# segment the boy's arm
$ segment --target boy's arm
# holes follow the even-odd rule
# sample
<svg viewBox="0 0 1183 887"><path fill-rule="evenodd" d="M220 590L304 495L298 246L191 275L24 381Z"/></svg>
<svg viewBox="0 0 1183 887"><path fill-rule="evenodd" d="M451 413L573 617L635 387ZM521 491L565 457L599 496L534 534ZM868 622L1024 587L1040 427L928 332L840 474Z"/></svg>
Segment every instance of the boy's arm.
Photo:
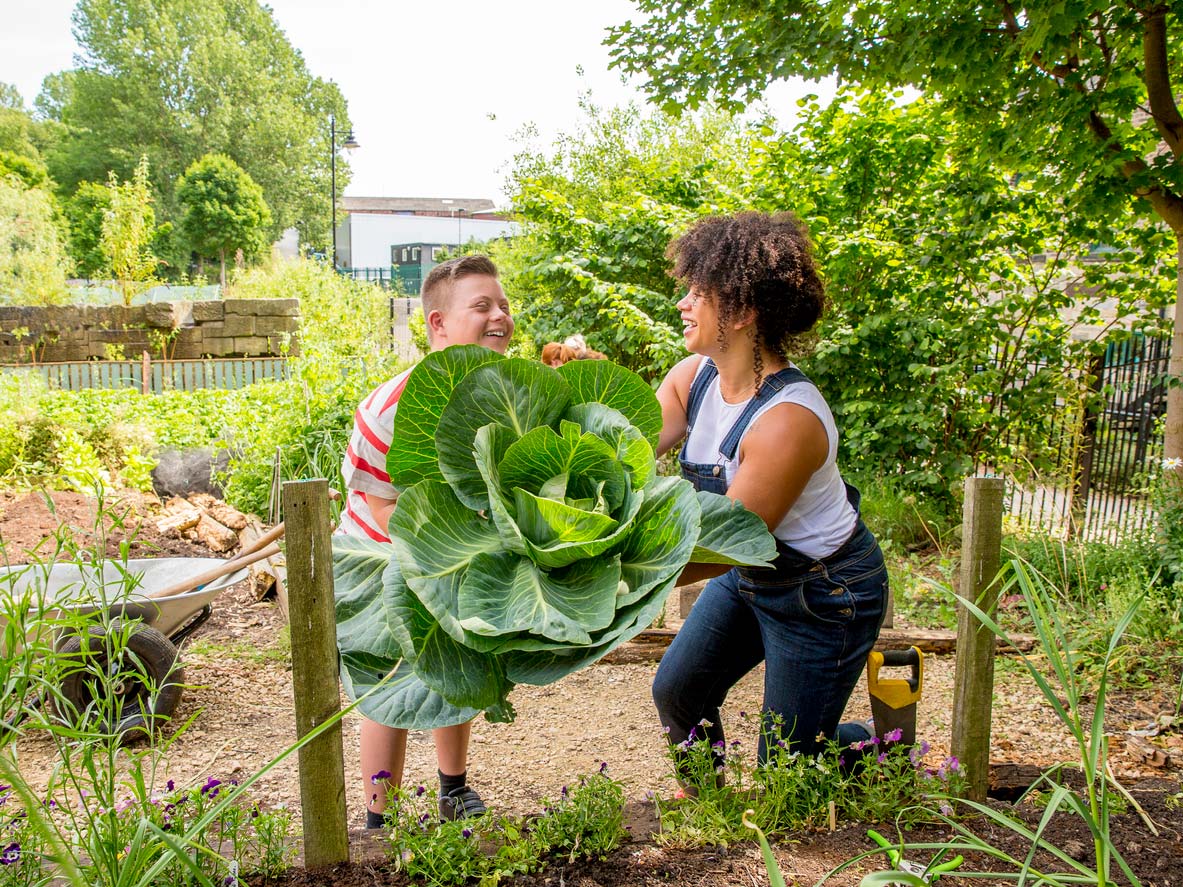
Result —
<svg viewBox="0 0 1183 887"><path fill-rule="evenodd" d="M386 498L370 493L362 493L376 522L389 535L389 522L398 498Z"/></svg>

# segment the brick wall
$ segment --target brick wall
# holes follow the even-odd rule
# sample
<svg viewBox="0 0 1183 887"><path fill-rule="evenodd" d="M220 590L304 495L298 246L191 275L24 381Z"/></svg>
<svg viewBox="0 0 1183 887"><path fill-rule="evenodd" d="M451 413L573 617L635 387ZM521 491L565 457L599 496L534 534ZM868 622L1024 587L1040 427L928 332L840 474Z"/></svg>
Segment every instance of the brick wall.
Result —
<svg viewBox="0 0 1183 887"><path fill-rule="evenodd" d="M193 359L204 357L270 356L281 355L285 341L291 343L287 353L298 354L299 304L297 299L252 300L228 299L223 301L159 302L140 306L0 307L0 363L51 362L103 359L109 353L106 346L121 346L127 358L136 358L146 349L154 358Z"/></svg>

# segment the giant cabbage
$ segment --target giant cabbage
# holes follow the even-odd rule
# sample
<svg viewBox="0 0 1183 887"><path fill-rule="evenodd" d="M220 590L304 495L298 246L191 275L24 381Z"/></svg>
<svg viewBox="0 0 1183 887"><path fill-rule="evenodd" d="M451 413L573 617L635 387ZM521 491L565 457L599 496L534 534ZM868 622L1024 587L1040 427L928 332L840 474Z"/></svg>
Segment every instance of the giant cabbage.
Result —
<svg viewBox="0 0 1183 887"><path fill-rule="evenodd" d="M661 428L661 409L650 387L634 373L604 360L573 361L555 369L533 361L507 358L480 346L457 346L429 354L411 373L399 402L386 469L400 494L390 525L392 544L345 536L334 536L334 575L342 682L369 718L393 726L422 730L462 722L483 710L490 720L511 721L514 712L506 697L515 684L547 685L591 663L642 631L659 614L682 568L690 561L763 566L775 556L775 544L760 518L723 496L696 492L688 481L656 473L655 450Z"/></svg>

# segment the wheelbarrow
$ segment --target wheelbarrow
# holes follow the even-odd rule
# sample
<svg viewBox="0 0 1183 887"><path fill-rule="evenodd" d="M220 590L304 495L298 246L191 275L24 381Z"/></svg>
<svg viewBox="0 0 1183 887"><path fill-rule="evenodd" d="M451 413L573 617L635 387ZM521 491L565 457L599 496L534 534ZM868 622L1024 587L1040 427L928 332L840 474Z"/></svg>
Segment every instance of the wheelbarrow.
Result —
<svg viewBox="0 0 1183 887"><path fill-rule="evenodd" d="M54 564L47 570L25 566L0 568L0 582L15 596L41 595L49 604L50 615L67 612L95 616L93 624L63 628L53 642L57 656L77 659L78 667L68 668L53 706L57 716L74 722L98 708L115 714L99 726L103 732L116 733L128 740L150 733L170 718L182 696L184 674L177 647L210 617L214 601L221 592L245 578L252 563L279 552L276 542L283 534L282 522L233 558L226 560L188 557ZM97 681L95 676L105 670L109 681Z"/></svg>

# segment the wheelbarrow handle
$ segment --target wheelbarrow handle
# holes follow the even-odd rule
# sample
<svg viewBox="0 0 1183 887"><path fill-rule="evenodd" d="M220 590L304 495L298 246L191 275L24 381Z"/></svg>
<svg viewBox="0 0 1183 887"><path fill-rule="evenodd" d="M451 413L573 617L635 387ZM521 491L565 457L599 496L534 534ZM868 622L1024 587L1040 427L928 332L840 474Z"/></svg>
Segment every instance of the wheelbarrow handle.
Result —
<svg viewBox="0 0 1183 887"><path fill-rule="evenodd" d="M221 562L218 566L207 571L146 595L146 597L153 599L165 598L191 591L242 568L278 553L280 549L278 544L272 543L265 548Z"/></svg>
<svg viewBox="0 0 1183 887"><path fill-rule="evenodd" d="M284 522L280 521L277 525L254 541L240 550L234 559L238 559L251 554L259 550L282 537L284 533Z"/></svg>

